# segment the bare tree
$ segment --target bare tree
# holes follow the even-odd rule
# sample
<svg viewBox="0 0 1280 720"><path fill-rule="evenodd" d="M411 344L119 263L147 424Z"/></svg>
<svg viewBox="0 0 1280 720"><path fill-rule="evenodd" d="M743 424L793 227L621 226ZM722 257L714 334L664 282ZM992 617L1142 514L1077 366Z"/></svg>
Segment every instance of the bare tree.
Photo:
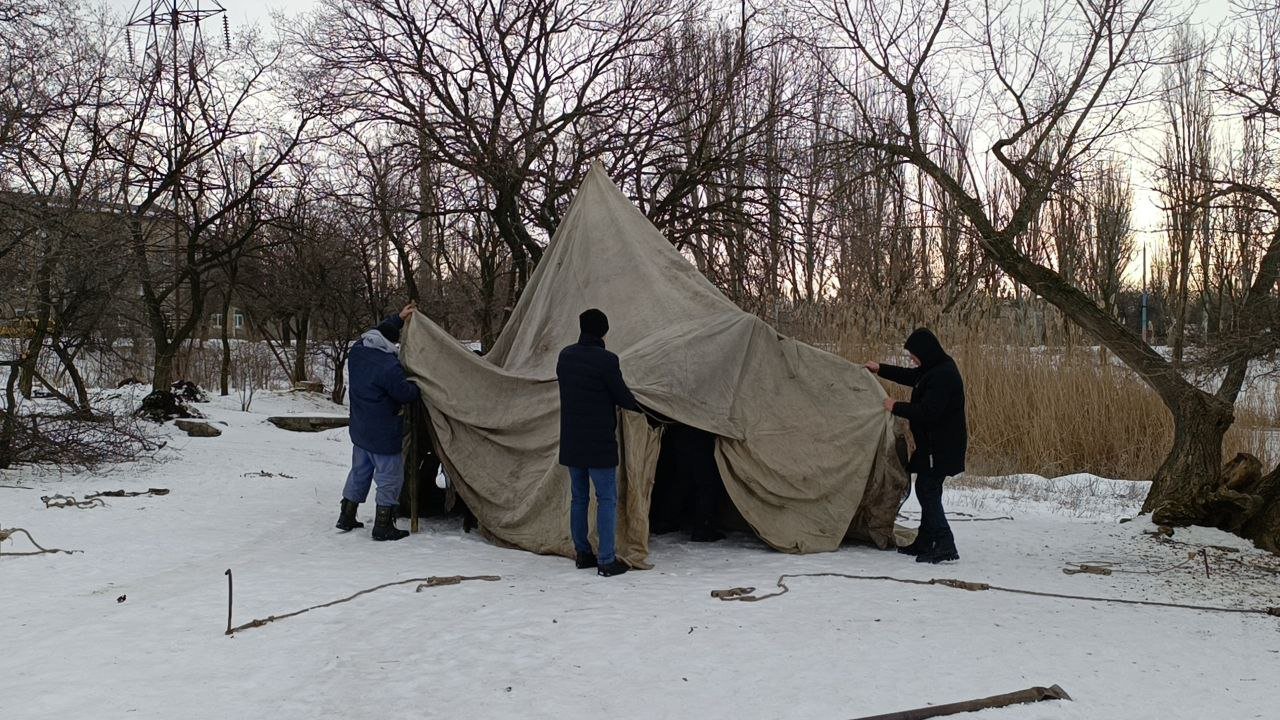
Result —
<svg viewBox="0 0 1280 720"><path fill-rule="evenodd" d="M1173 318L1169 334L1175 366L1183 362L1187 330L1188 311L1191 303L1193 270L1197 263L1208 272L1207 249L1212 240L1211 218L1208 201L1212 179L1213 134L1212 129L1214 114L1210 97L1207 41L1184 29L1178 32L1173 47L1174 62L1165 68L1162 86L1162 102L1167 130L1160 160L1160 190L1165 199L1170 254L1168 266Z"/></svg>
<svg viewBox="0 0 1280 720"><path fill-rule="evenodd" d="M1086 285L1101 309L1115 317L1118 311L1118 297L1123 285L1123 274L1133 257L1132 213L1133 199L1128 167L1110 161L1103 161L1092 168L1087 180L1086 195L1088 202L1085 218L1089 225L1084 258L1087 272Z"/></svg>
<svg viewBox="0 0 1280 720"><path fill-rule="evenodd" d="M119 172L110 164L102 129L118 106L119 88L112 71L112 33L103 30L102 18L63 4L41 4L37 15L26 15L27 32L18 29L8 62L27 64L15 74L32 84L0 93L27 118L20 132L9 133L16 142L3 155L9 161L0 166L0 182L7 191L0 204L7 222L3 247L15 253L0 251L0 262L8 260L21 269L9 286L10 301L19 304L30 330L19 366L18 391L30 398L36 381L83 416L91 412L86 384L74 361L79 348L93 339L105 314L111 308L123 275L117 252L122 230L117 207L108 202ZM52 350L75 389L75 399L65 394L39 371L45 348ZM21 42L44 38L48 43L56 31L59 40L26 53L19 51Z"/></svg>
<svg viewBox="0 0 1280 720"><path fill-rule="evenodd" d="M1072 2L959 4L950 2L908 2L899 13L885 14L871 0L837 0L821 10L840 38L875 75L875 90L895 99L907 120L898 136L872 142L849 137L849 148L867 147L891 152L917 168L955 201L976 233L984 253L1010 277L1050 303L1120 358L1157 392L1173 414L1176 435L1170 453L1156 473L1144 507L1160 522L1179 524L1206 522L1221 468L1222 443L1243 378L1243 366L1231 366L1216 394L1205 391L1179 374L1172 364L1056 270L1032 257L1020 243L1055 192L1061 178L1105 148L1106 140L1123 129L1135 106L1150 88L1149 76L1162 55L1156 45L1159 21L1152 1L1103 0L1085 5ZM971 67L976 99L992 139L991 158L1018 189L1018 201L1006 218L993 217L981 187L947 170L928 132L934 127L954 137L958 110L939 99L949 80L945 67ZM1266 260L1254 286L1259 297L1271 294L1275 274ZM1265 547L1280 547L1279 525L1250 535ZM864 92L845 94L855 104ZM1050 143L1057 143L1053 154L1043 152ZM1280 263L1280 240L1276 241L1276 261Z"/></svg>
<svg viewBox="0 0 1280 720"><path fill-rule="evenodd" d="M580 178L594 149L581 142L572 142L578 152L572 165L559 165L557 154L568 140L585 131L591 118L606 118L619 110L618 99L628 89L624 83L608 82L627 60L643 50L660 28L667 11L666 3L647 0L540 0L507 4L449 2L445 0L328 0L294 38L324 81L324 100L361 124L380 123L403 127L421 163L431 163L430 173L447 166L477 179L485 186L488 214L510 252L520 286L541 256L542 245L531 226L548 235L559 222L557 209ZM430 197L420 198L418 211L425 215L434 211ZM536 183L541 197L535 202L527 192Z"/></svg>
<svg viewBox="0 0 1280 720"><path fill-rule="evenodd" d="M131 206L131 253L140 287L145 319L154 347L153 386L165 390L173 380L175 358L204 321L209 274L251 238L253 228L241 227L238 237L217 233L231 215L250 203L300 145L305 144L317 107L298 105L282 113L269 91L282 50L265 46L253 36L247 36L235 47L224 51L215 47L172 66L155 57L147 66L156 71L140 78L124 119L111 133L113 152L124 169L120 190ZM164 54L169 48L156 47L147 52Z"/></svg>

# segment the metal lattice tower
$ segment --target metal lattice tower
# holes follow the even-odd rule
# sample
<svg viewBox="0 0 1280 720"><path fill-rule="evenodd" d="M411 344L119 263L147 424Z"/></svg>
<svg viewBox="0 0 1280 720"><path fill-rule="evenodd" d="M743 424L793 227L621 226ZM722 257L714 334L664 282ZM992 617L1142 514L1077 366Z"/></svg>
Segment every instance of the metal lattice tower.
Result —
<svg viewBox="0 0 1280 720"><path fill-rule="evenodd" d="M180 236L182 232L181 209L180 204L184 181L180 165L179 153L190 132L183 120L183 85L192 86L205 71L205 44L202 26L221 14L223 42L230 49L230 34L224 7L216 0L138 0L126 24L125 34L131 60L138 68L137 79L141 86L154 90L154 101L164 110L163 131L169 151L168 161L175 175L172 185L172 209L174 221L174 272L176 278L181 262ZM136 56L134 34L142 34L141 57ZM173 300L175 309L181 305L176 279Z"/></svg>
<svg viewBox="0 0 1280 720"><path fill-rule="evenodd" d="M176 104L179 100L182 80L195 80L203 70L200 66L205 53L203 25L216 16L222 15L224 41L229 47L230 41L224 6L216 0L139 0L126 25L126 36L131 58L138 68L140 82L157 82L157 90L164 92L170 88L159 88L160 81L169 81L174 96L167 101ZM144 36L140 58L135 54L134 34L140 31ZM171 131L180 130L175 111Z"/></svg>

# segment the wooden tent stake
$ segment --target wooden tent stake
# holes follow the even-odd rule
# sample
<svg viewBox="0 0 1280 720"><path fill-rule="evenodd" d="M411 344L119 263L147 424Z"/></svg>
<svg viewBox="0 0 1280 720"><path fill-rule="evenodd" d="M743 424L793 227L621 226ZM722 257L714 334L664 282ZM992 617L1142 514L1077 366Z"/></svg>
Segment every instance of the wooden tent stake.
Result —
<svg viewBox="0 0 1280 720"><path fill-rule="evenodd" d="M978 699L872 716L866 716L854 720L925 720L930 718L1021 704L1052 700L1071 700L1070 696L1057 684L1047 688L1038 686L1015 692Z"/></svg>

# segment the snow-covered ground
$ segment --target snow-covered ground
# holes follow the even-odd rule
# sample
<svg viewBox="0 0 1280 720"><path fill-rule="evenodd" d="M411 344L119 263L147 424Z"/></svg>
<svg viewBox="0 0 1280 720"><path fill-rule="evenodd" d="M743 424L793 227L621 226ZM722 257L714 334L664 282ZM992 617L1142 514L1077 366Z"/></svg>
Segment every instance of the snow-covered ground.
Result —
<svg viewBox="0 0 1280 720"><path fill-rule="evenodd" d="M709 591L749 585L767 593L781 574L827 572L920 579L955 578L1035 591L1248 608L1280 606L1280 563L1231 536L1208 530L1179 530L1170 543L1155 540L1145 519L1119 524L1140 506L1142 487L1094 478L967 478L947 490L962 561L924 567L899 554L854 545L820 556L787 556L743 535L708 547L665 536L652 544L655 569L607 579L574 569L569 560L492 547L454 521L428 521L423 532L398 543L373 543L365 530L342 535L332 528L350 450L345 431L295 435L265 423L267 414L342 410L312 395L261 393L247 414L234 396L202 407L224 432L214 439L187 438L167 427L169 446L155 459L78 475L19 469L0 473L0 527L26 527L40 544L84 553L0 558L0 718L253 718L278 720L391 716L422 718L850 718L1059 683L1075 699L983 712L983 718L1275 718L1275 681L1280 674L1280 617L1145 607L830 577L791 579L787 595L755 603L721 602ZM226 637L227 568L235 573L235 624L328 602L383 583L426 576L499 575L502 580L416 590L404 584ZM106 507L46 509L39 496L168 487L170 495L107 499ZM1063 574L1063 569L1082 562L1114 563L1115 575ZM0 545L2 553L31 549L24 537ZM914 498L903 509L909 525L919 513Z"/></svg>

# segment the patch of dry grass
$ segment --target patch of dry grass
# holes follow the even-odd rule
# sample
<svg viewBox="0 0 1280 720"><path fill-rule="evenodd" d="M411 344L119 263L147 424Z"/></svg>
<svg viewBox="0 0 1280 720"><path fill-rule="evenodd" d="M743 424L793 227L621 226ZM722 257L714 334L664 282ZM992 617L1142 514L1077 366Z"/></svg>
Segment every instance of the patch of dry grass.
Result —
<svg viewBox="0 0 1280 720"><path fill-rule="evenodd" d="M1127 371L1100 362L1096 355L1087 351L1068 354L1038 352L1025 349L991 349L971 346L955 352L965 378L970 422L973 471L999 474L1030 472L1050 477L1081 471L1111 478L1143 479L1149 477L1161 463L1172 441L1172 418L1157 395Z"/></svg>

